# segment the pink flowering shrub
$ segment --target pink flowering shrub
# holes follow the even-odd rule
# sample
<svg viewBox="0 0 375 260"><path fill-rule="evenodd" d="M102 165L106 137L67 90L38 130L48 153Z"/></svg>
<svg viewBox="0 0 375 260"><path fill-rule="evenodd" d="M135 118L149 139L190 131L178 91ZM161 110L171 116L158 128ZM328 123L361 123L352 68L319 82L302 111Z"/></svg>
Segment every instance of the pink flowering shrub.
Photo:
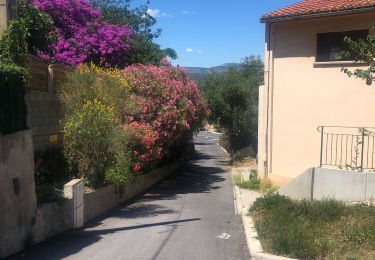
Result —
<svg viewBox="0 0 375 260"><path fill-rule="evenodd" d="M38 9L47 13L51 16L55 26L55 31L51 32L58 39L50 46L54 52L54 56L52 57L45 53L39 52L41 58L54 60L55 62L62 63L72 66L75 66L85 62L91 62L108 67L113 66L123 66L126 62L126 58L130 47L130 40L133 33L130 28L122 25L113 25L106 22L103 18L99 10L93 8L87 0L33 0L32 3L38 7Z"/></svg>
<svg viewBox="0 0 375 260"><path fill-rule="evenodd" d="M148 134L141 136L140 143L146 148L137 160L141 166L150 162L160 162L163 158L168 157L174 152L174 148L182 145L186 145L186 142L191 139L193 131L196 131L201 124L208 111L206 102L202 98L195 82L189 78L182 69L173 67L168 64L160 67L156 66L133 65L125 69L124 73L138 107L138 112L131 114L125 114L124 123L135 125L140 128L144 128Z"/></svg>

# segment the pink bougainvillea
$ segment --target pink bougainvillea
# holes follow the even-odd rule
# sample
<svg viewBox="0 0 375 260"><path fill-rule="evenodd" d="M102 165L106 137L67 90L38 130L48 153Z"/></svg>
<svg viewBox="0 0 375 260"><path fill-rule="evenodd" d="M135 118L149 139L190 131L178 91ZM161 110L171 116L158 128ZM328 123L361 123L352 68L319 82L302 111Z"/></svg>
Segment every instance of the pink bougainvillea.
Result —
<svg viewBox="0 0 375 260"><path fill-rule="evenodd" d="M193 132L201 123L203 119L208 112L207 105L202 97L196 83L187 76L183 69L172 67L169 63L162 66L153 66L135 65L125 68L124 74L133 92L133 96L137 103L138 107L138 113L134 114L130 114L125 117L125 128L138 129L139 134L138 136L141 149L134 150L135 160L136 164L134 170L139 170L150 162L159 162L172 151L173 147L190 139Z"/></svg>
<svg viewBox="0 0 375 260"><path fill-rule="evenodd" d="M40 57L46 59L48 58L57 62L73 66L86 62L92 62L103 65L107 67L114 66L123 66L126 62L127 53L130 49L130 40L133 33L129 27L121 25L113 25L106 22L103 18L99 10L93 8L89 2L85 0L33 0L32 3L36 5L40 10L48 13L52 18L55 25L55 31L50 33L56 36L57 40L53 43L51 47L54 53L53 57L49 57L44 53L40 53Z"/></svg>

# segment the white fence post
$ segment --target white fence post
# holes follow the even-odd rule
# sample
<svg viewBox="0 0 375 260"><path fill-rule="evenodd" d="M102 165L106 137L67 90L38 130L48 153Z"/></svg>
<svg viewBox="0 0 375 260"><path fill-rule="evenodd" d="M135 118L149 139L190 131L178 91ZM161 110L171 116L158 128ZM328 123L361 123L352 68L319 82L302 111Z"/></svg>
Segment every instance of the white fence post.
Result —
<svg viewBox="0 0 375 260"><path fill-rule="evenodd" d="M83 200L84 186L83 179L75 179L64 185L64 196L72 199L73 215L73 228L78 228L82 227L84 223L83 211L84 203L83 205Z"/></svg>

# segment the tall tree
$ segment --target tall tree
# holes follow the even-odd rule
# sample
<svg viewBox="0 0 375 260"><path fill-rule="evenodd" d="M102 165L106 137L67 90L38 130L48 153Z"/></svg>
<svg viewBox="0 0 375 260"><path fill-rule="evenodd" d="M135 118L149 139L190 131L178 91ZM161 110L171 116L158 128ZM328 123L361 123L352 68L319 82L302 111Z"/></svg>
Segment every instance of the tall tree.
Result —
<svg viewBox="0 0 375 260"><path fill-rule="evenodd" d="M156 22L156 19L147 12L149 1L146 4L133 9L130 8L131 0L91 0L94 6L100 9L103 16L109 23L114 24L127 25L133 30L134 34L132 38L132 47L129 53L128 62L130 64L140 63L143 64L160 64L163 58L168 57L175 60L177 57L176 51L170 48L162 49L160 45L157 44L153 41L161 35L161 29L152 29Z"/></svg>
<svg viewBox="0 0 375 260"><path fill-rule="evenodd" d="M263 81L263 63L259 57L251 56L243 59L241 68L232 68L221 74L212 73L207 76L201 84L204 96L207 100L211 111L210 122L219 125L223 132L221 143L227 149L233 153L237 150L245 147L252 146L256 151L257 137L257 122L258 100L258 87Z"/></svg>

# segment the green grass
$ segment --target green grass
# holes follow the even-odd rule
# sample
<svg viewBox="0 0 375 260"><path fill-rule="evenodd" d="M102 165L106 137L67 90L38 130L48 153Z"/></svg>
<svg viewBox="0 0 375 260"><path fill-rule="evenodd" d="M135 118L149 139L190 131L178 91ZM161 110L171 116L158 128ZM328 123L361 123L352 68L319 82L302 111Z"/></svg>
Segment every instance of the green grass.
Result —
<svg viewBox="0 0 375 260"><path fill-rule="evenodd" d="M375 207L363 205L348 205L334 200L312 201L295 201L283 196L276 194L269 194L257 200L250 209L249 213L254 218L255 226L263 247L266 252L302 259L375 259Z"/></svg>
<svg viewBox="0 0 375 260"><path fill-rule="evenodd" d="M241 180L241 176L239 175L235 175L234 177L234 181L237 186L244 189L247 189L259 191L267 194L275 192L278 188L278 187L273 186L270 181L266 180L262 180L258 178L256 170L251 170L250 179L248 180Z"/></svg>

